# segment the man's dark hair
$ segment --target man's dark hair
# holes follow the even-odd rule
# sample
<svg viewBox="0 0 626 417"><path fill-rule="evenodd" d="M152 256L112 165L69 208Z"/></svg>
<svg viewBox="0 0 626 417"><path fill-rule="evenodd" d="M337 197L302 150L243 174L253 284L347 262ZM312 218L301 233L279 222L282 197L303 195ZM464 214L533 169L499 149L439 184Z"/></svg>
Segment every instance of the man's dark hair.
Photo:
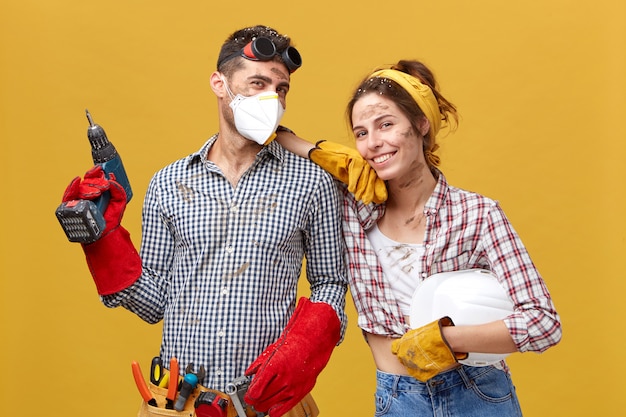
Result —
<svg viewBox="0 0 626 417"><path fill-rule="evenodd" d="M241 56L233 59L226 59L242 50L245 46L254 39L260 37L266 37L273 41L278 52L285 50L292 43L288 36L280 34L274 29L270 27L261 25L249 27L238 30L231 34L226 40L222 46L220 52L217 62L217 70L228 76L236 69L242 66ZM282 58L277 54L273 59L282 63Z"/></svg>

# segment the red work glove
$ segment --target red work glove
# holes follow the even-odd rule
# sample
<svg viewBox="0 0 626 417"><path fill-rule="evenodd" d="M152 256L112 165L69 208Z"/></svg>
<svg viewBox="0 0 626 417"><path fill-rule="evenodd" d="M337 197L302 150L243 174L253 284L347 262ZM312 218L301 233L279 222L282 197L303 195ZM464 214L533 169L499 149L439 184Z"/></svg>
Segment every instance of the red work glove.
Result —
<svg viewBox="0 0 626 417"><path fill-rule="evenodd" d="M317 378L328 362L334 348L340 339L340 322L336 313L330 305L322 302L314 303L303 297L279 339L265 350L246 371L247 376L254 374L244 400L258 411L268 412L271 417L280 417L297 405L313 388Z"/></svg>
<svg viewBox="0 0 626 417"><path fill-rule="evenodd" d="M83 181L77 176L68 186L63 196L62 202L81 199L91 200L98 198L106 191L110 191L110 201L103 215L106 225L102 235L96 242L82 245L90 271L100 295L109 295L120 291L130 286L140 277L142 270L140 257L130 239L129 233L120 224L126 205L126 194L122 186L113 179L108 180L101 167L98 165L86 172Z"/></svg>

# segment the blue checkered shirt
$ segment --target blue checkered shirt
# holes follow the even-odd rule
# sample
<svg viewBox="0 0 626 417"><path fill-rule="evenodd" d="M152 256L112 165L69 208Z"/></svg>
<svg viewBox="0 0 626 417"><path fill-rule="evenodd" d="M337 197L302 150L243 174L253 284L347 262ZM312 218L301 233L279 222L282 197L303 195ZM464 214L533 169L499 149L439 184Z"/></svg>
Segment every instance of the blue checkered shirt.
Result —
<svg viewBox="0 0 626 417"><path fill-rule="evenodd" d="M161 356L166 364L172 356L178 357L181 369L192 362L196 371L202 364L208 373L202 385L220 390L229 382L242 375L248 366L265 348L279 337L295 307L297 287L304 255L306 259L306 275L310 285L312 302L327 302L335 309L342 323L342 336L345 330L346 320L344 311L347 282L343 251L339 195L332 178L316 165L285 150L276 141L263 148L234 188L215 164L205 158L216 138L215 134L199 151L164 168L152 177L144 202L141 255L144 273L134 285L116 294L103 297L104 304L110 307L123 306L151 324L163 320Z"/></svg>

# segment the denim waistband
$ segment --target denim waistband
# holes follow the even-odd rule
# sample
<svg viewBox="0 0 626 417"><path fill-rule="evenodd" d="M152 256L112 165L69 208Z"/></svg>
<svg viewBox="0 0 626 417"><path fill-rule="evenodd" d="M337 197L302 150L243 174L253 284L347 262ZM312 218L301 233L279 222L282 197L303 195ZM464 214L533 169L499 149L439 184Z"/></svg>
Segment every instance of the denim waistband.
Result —
<svg viewBox="0 0 626 417"><path fill-rule="evenodd" d="M434 393L446 390L461 384L469 385L472 379L484 374L491 372L503 372L492 366L478 367L472 367L463 365L437 375L426 382L422 382L410 376L391 374L377 370L377 384L382 388L388 389L392 391L409 391L413 392Z"/></svg>

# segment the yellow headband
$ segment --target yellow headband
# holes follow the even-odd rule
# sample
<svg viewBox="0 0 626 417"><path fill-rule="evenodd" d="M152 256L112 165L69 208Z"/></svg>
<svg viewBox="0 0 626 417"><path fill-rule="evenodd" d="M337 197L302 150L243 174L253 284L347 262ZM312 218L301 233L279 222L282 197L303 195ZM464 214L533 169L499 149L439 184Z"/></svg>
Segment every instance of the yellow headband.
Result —
<svg viewBox="0 0 626 417"><path fill-rule="evenodd" d="M384 69L374 72L370 77L372 78L377 77L390 79L397 83L411 95L430 122L431 141L434 145L435 138L441 126L441 114L439 108L438 102L430 87L420 82L419 79L401 71L390 69Z"/></svg>

